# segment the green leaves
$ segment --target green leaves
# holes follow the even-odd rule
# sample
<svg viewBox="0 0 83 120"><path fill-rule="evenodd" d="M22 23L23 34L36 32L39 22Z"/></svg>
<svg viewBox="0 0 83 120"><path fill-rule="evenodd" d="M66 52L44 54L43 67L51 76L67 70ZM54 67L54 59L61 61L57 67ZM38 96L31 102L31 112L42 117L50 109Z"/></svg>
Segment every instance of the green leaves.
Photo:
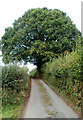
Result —
<svg viewBox="0 0 83 120"><path fill-rule="evenodd" d="M6 66L2 67L2 86L3 88L6 87L17 90L19 89L20 91L23 87L21 85L25 84L26 80L27 82L28 76L28 69L24 67L22 67L15 65L8 65L10 66ZM20 83L20 87L19 85Z"/></svg>
<svg viewBox="0 0 83 120"><path fill-rule="evenodd" d="M2 101L3 106L2 111L3 115L1 116L4 118L13 118L20 117L20 116L21 112L20 114L22 107L23 109L24 102L25 92L27 88L28 90L29 80L28 71L27 67L21 67L15 64L13 65L3 66L2 69L2 99L3 103Z"/></svg>
<svg viewBox="0 0 83 120"><path fill-rule="evenodd" d="M2 110L3 116L1 117L6 118L4 117L8 118L12 118L19 117L20 115L20 110L22 109L24 101L25 92L28 87L29 80L28 71L27 67L20 67L20 66L16 64L12 64L12 65L3 66L2 69L2 94L3 108Z"/></svg>
<svg viewBox="0 0 83 120"><path fill-rule="evenodd" d="M70 53L75 46L76 44L76 37L79 38L80 34L80 33L73 24L69 17L63 12L59 10L55 9L53 10L45 8L39 8L37 9L33 9L29 10L21 17L20 17L13 23L13 27L12 28L10 27L6 28L5 33L2 38L2 45L3 61L6 63L8 63L17 59L19 61L23 60L23 61L27 62L26 61L32 62L38 66L39 64L41 68L42 64L51 60L60 54L65 52L66 51L70 51ZM41 65L39 63L40 61Z"/></svg>
<svg viewBox="0 0 83 120"><path fill-rule="evenodd" d="M52 59L54 60L50 62L48 62L45 64L43 66L41 70L42 71L40 75L42 76L42 80L43 78L50 86L56 90L57 89L63 94L65 94L66 98L67 96L69 100L70 99L73 104L74 102L74 105L78 108L76 109L81 109L81 83L82 79L81 72L81 65L80 60L81 56L80 51L79 53L76 49L76 51L74 51L70 53L65 53L65 55L64 56L60 56L56 59Z"/></svg>

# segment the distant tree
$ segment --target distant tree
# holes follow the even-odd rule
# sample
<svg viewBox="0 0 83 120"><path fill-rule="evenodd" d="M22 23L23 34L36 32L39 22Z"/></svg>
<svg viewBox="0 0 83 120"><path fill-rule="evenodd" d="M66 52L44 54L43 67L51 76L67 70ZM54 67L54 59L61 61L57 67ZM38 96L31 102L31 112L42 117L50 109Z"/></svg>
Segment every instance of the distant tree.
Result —
<svg viewBox="0 0 83 120"><path fill-rule="evenodd" d="M4 63L12 62L12 61L16 60L20 61L23 60L26 64L28 61L38 66L39 70L41 68L42 64L43 64L48 61L49 61L53 60L51 59L57 57L58 54L64 53L64 51L70 51L71 53L72 49L76 46L76 38L77 40L80 35L80 32L78 31L76 27L68 16L63 12L59 10L55 9L53 10L45 8L40 8L36 9L32 9L27 11L23 16L18 18L13 24L13 27L9 27L5 29L5 33L2 38L2 47L3 59Z"/></svg>

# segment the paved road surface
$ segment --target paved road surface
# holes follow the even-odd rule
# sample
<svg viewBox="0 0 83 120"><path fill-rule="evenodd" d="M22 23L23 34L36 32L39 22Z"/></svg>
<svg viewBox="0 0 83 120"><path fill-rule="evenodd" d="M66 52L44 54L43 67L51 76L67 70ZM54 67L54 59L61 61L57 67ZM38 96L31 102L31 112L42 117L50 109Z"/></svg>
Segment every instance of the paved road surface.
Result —
<svg viewBox="0 0 83 120"><path fill-rule="evenodd" d="M54 93L54 91L41 80L36 80L32 79L32 84L31 95L29 101L29 102L26 106L26 110L23 116L23 118L78 118L78 115L73 111L71 109L63 100Z"/></svg>

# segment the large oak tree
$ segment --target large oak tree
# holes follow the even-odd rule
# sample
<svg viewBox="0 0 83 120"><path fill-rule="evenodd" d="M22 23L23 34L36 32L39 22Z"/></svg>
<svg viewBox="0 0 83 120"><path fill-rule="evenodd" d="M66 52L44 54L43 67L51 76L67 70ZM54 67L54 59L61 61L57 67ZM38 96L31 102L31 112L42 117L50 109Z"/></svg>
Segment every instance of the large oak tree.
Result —
<svg viewBox="0 0 83 120"><path fill-rule="evenodd" d="M80 34L76 27L71 20L67 15L67 14L59 10L55 9L54 10L45 8L39 8L37 9L32 9L25 12L23 16L18 18L13 24L13 27L9 27L5 29L5 33L2 38L2 51L3 59L4 63L8 63L13 61L16 60L21 61L22 59L25 63L30 62L31 62L39 67L37 68L41 68L41 65L48 61L49 61L58 56L58 54L64 53L65 51L69 51L71 52L73 48L74 48L76 44L76 40L77 40Z"/></svg>

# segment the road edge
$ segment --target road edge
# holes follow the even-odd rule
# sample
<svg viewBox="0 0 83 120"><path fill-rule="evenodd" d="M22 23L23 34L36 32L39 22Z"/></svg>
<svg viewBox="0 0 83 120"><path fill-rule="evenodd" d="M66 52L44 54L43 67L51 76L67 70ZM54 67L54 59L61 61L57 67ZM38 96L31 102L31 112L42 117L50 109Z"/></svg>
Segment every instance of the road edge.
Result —
<svg viewBox="0 0 83 120"><path fill-rule="evenodd" d="M81 112L79 112L73 107L75 106L71 106L69 102L67 100L67 98L66 98L61 94L59 92L52 88L52 86L50 86L47 82L42 79L41 79L44 83L48 85L55 93L56 94L69 106L78 116L80 119L81 117Z"/></svg>
<svg viewBox="0 0 83 120"><path fill-rule="evenodd" d="M24 114L26 110L26 106L29 102L30 97L31 93L32 83L32 81L30 77L29 83L28 87L29 86L26 91L26 93L24 98L23 109L22 107L20 118L23 118Z"/></svg>

